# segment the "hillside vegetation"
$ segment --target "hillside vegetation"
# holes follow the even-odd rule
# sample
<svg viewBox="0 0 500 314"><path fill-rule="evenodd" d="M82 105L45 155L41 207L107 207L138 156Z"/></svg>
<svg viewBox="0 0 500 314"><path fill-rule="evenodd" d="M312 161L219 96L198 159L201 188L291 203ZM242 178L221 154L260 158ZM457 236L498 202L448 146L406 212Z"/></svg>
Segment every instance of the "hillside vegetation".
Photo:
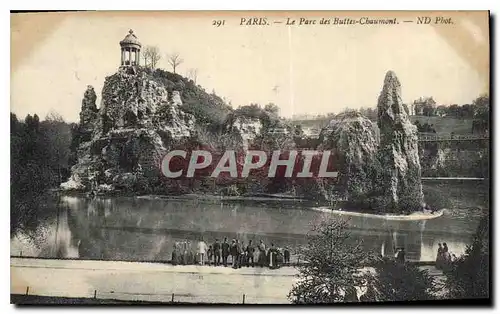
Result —
<svg viewBox="0 0 500 314"><path fill-rule="evenodd" d="M218 96L213 93L209 94L200 86L195 84L192 80L186 78L178 74L169 72L161 69L157 69L151 73L153 78L164 85L167 90L169 95L175 90L180 92L183 101L182 110L195 116L197 122L214 126L219 126L225 121L227 116L233 109L228 105Z"/></svg>
<svg viewBox="0 0 500 314"><path fill-rule="evenodd" d="M457 134L470 134L472 131L472 127L473 119L461 119L453 117L424 116L411 116L410 119L414 124L417 120L422 124L426 123L430 125L435 129L437 134L448 135L452 133Z"/></svg>

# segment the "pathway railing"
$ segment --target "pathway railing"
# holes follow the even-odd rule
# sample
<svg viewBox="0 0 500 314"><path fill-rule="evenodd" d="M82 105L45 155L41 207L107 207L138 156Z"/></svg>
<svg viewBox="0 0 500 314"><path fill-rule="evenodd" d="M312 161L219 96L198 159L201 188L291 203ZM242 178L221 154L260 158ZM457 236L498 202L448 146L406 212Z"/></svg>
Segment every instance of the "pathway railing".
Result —
<svg viewBox="0 0 500 314"><path fill-rule="evenodd" d="M427 135L419 134L419 136L418 140L421 142L447 141L466 141L485 140L489 140L489 136L487 135Z"/></svg>

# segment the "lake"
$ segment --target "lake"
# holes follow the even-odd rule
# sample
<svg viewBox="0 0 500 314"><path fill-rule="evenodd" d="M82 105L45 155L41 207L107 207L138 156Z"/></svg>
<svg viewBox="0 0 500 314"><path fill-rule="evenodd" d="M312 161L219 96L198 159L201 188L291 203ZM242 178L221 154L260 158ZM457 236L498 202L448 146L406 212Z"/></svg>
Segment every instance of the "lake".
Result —
<svg viewBox="0 0 500 314"><path fill-rule="evenodd" d="M312 225L329 218L342 219L340 215L314 210L314 204L295 202L268 201L264 202L248 201L228 201L193 199L188 200L132 197L99 197L92 199L81 196L54 196L48 201L55 214L36 222L36 228L28 232L18 231L11 239L11 256L29 256L36 257L139 261L168 261L175 242L190 241L194 249L201 236L209 245L217 238L237 238L246 242L251 239L255 242L262 240L268 245L274 242L278 247L289 246L293 249L306 243L306 236ZM387 255L394 254L394 248L405 247L408 260L425 261L435 260L438 243L446 242L451 252L458 256L470 242L482 214L488 212L488 186L473 183L443 184L425 183L425 189L432 189L450 199L450 205L441 217L423 221L388 221L380 218L350 217L349 226L352 241L362 240L364 248Z"/></svg>

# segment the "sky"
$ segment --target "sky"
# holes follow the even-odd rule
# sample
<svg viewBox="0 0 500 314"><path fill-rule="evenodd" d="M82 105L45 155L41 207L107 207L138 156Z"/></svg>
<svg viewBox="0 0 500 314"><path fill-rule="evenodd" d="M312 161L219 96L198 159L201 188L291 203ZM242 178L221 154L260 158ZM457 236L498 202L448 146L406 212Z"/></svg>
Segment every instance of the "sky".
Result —
<svg viewBox="0 0 500 314"><path fill-rule="evenodd" d="M171 13L163 12L76 12L70 13L11 14L11 110L20 117L36 113L42 118L52 111L61 114L66 121L78 122L82 97L87 85L93 85L98 95L98 107L105 77L116 72L120 64L120 42L132 29L144 47L150 45L158 47L163 55L157 67L171 70L165 58L167 54L177 52L184 60L176 72L185 76L190 69L198 69L197 83L227 100L235 107L252 103L266 104L272 102L279 106L282 116L289 117L295 114L321 114L340 111L346 108L375 107L387 70L394 70L402 85L402 99L408 103L421 96L432 96L439 104L470 103L475 98L489 89L489 34L486 13L447 12L443 14L453 18L454 25L420 25L409 23L387 26L315 25L287 26L285 22L288 17L295 18L302 16L313 19L340 17L358 18L364 15L374 19L377 14L390 18L396 16L400 20L415 20L417 14L405 12L380 13L368 12L293 12L212 12ZM240 25L240 18L267 17L271 25ZM225 25L218 27L212 26L213 19L225 19ZM279 25L272 21L283 21Z"/></svg>

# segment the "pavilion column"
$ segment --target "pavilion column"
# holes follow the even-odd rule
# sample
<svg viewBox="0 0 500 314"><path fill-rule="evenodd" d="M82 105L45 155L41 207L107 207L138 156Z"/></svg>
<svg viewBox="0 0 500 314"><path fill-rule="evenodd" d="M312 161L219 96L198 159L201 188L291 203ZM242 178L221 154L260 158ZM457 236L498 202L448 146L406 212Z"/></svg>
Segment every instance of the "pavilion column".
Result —
<svg viewBox="0 0 500 314"><path fill-rule="evenodd" d="M125 51L122 47L121 52L121 65L124 65L125 63Z"/></svg>
<svg viewBox="0 0 500 314"><path fill-rule="evenodd" d="M136 65L139 66L140 60L140 50L138 49L136 49Z"/></svg>

